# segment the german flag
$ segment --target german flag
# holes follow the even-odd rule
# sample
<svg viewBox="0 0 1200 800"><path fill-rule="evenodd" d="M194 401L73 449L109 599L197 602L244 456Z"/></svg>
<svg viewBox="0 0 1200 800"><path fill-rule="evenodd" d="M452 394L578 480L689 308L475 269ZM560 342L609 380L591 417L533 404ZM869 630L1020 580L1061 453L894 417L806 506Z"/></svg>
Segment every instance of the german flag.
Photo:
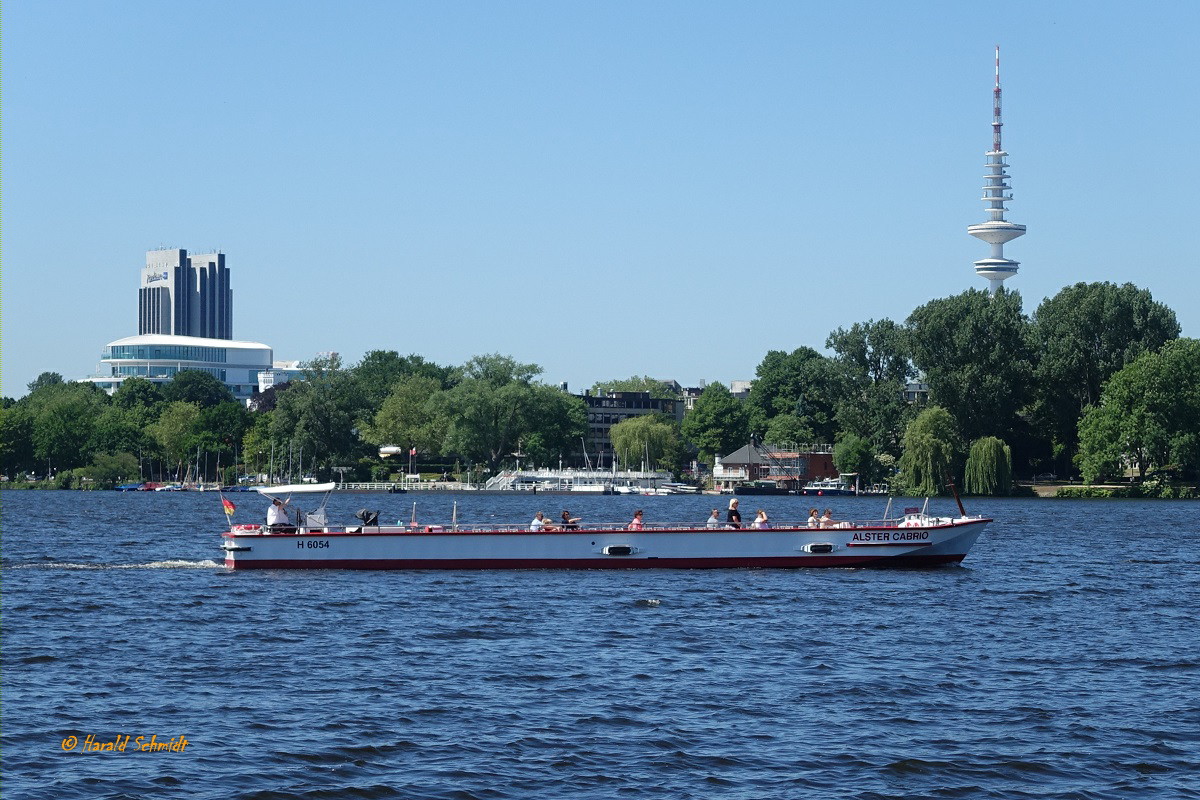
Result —
<svg viewBox="0 0 1200 800"><path fill-rule="evenodd" d="M221 501L225 512L228 518L231 518L237 507L229 500L222 495L221 496Z"/></svg>

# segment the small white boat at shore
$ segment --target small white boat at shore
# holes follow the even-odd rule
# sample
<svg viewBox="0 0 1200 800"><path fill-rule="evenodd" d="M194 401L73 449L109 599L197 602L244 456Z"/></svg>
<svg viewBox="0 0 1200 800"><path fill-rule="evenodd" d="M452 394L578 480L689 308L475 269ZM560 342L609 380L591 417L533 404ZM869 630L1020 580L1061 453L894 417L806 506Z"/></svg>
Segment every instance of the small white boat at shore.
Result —
<svg viewBox="0 0 1200 800"><path fill-rule="evenodd" d="M378 513L360 511L361 526L328 526L324 508L334 484L259 488L267 497L321 496L314 511L298 513L289 526L233 525L221 536L226 566L233 569L543 569L922 566L961 562L990 520L982 517L938 517L910 508L902 517L868 522L836 522L827 527L808 527L807 523L784 523L769 529L710 528L691 524L647 524L639 531L616 523L532 532L526 525L459 525L455 518L445 525L378 525Z"/></svg>

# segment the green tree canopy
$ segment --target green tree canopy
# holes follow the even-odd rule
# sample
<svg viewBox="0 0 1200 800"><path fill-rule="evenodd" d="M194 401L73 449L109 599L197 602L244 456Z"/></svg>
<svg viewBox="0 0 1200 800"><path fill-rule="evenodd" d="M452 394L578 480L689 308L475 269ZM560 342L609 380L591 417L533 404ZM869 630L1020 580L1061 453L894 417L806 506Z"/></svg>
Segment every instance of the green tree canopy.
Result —
<svg viewBox="0 0 1200 800"><path fill-rule="evenodd" d="M236 400L226 385L214 376L204 371L193 369L183 369L176 373L162 388L163 398L168 402L185 402L192 403L202 408L207 408Z"/></svg>
<svg viewBox="0 0 1200 800"><path fill-rule="evenodd" d="M442 390L441 380L420 375L409 375L396 381L371 422L364 430L364 439L377 446L395 445L410 448L415 447L424 452L435 452L440 450L444 436L443 419L438 413L438 396Z"/></svg>
<svg viewBox="0 0 1200 800"><path fill-rule="evenodd" d="M1022 313L1020 294L1001 289L994 297L981 290L971 290L959 295L932 301L913 311L907 321L915 366L923 372L929 385L931 403L945 408L958 423L964 436L971 439L989 435L1007 435L1017 427L1016 414L1026 407L1032 396L1033 359L1028 323Z"/></svg>
<svg viewBox="0 0 1200 800"><path fill-rule="evenodd" d="M954 419L947 410L937 406L932 406L922 411L907 427L903 440L903 453L900 460L900 478L905 490L916 495L937 495L944 484L945 476L954 472L961 454L961 439Z"/></svg>
<svg viewBox="0 0 1200 800"><path fill-rule="evenodd" d="M833 458L835 467L842 474L854 474L860 477L861 483L867 485L877 482L881 469L874 449L867 439L851 434L844 434L834 446Z"/></svg>
<svg viewBox="0 0 1200 800"><path fill-rule="evenodd" d="M366 407L359 385L351 371L343 368L340 357L335 354L316 358L305 364L304 379L293 383L287 391L277 395L277 405L272 414L272 436L280 451L294 451L302 454L303 461L327 472L338 462L355 459L362 446L358 436L359 417L365 414Z"/></svg>
<svg viewBox="0 0 1200 800"><path fill-rule="evenodd" d="M55 469L69 469L89 463L91 459L90 441L95 420L108 403L108 397L92 384L74 382L59 384L47 384L34 391L24 399L33 417L33 439L34 455L40 465L48 460Z"/></svg>
<svg viewBox="0 0 1200 800"><path fill-rule="evenodd" d="M1099 403L1103 387L1110 377L1144 353L1155 351L1179 335L1180 327L1172 310L1154 300L1150 292L1128 283L1120 285L1105 283L1079 283L1065 288L1039 306L1033 318L1032 331L1039 358L1036 370L1036 416L1042 429L1058 444L1067 460L1077 448L1079 422L1085 407Z"/></svg>
<svg viewBox="0 0 1200 800"><path fill-rule="evenodd" d="M719 383L710 383L697 399L693 408L685 417L681 427L683 435L699 449L701 459L710 462L713 456L729 454L749 441L749 414L745 405L736 399L724 385Z"/></svg>
<svg viewBox="0 0 1200 800"><path fill-rule="evenodd" d="M395 350L372 350L364 355L361 361L353 367L354 376L359 385L364 401L369 409L378 410L397 382L410 377L421 377L436 381L440 390L453 384L454 368L440 366L416 354L401 356Z"/></svg>
<svg viewBox="0 0 1200 800"><path fill-rule="evenodd" d="M42 372L35 380L27 384L28 390L32 393L44 388L62 385L64 382L62 375L56 372Z"/></svg>
<svg viewBox="0 0 1200 800"><path fill-rule="evenodd" d="M984 437L972 443L965 467L964 490L967 494L986 495L1007 495L1011 493L1012 479L1011 450L1001 439L994 437Z"/></svg>
<svg viewBox="0 0 1200 800"><path fill-rule="evenodd" d="M1134 464L1143 477L1149 468L1174 466L1194 476L1200 469L1200 339L1178 339L1165 345L1157 352L1147 352L1113 375L1102 392L1099 404L1086 409L1080 424L1080 464L1085 481L1093 482L1103 476L1120 474L1125 463Z"/></svg>
<svg viewBox="0 0 1200 800"><path fill-rule="evenodd" d="M0 472L11 477L15 476L19 471L32 469L34 465L33 444L33 415L27 407L20 405L11 405L0 410Z"/></svg>
<svg viewBox="0 0 1200 800"><path fill-rule="evenodd" d="M677 468L681 456L682 444L676 422L660 414L646 414L627 418L612 426L610 433L613 448L621 462L628 468L634 468L645 461L651 469L655 468L673 470Z"/></svg>
<svg viewBox="0 0 1200 800"><path fill-rule="evenodd" d="M790 353L782 351L769 351L758 367L748 401L750 431L763 437L776 415L793 414L810 431L815 441L832 442L836 434L835 410L839 399L845 395L844 373L839 366L810 347L801 347Z"/></svg>
<svg viewBox="0 0 1200 800"><path fill-rule="evenodd" d="M652 398L668 400L677 399L677 394L668 382L646 376L634 376L628 378L597 382L593 385L592 389L595 394L618 392L648 392Z"/></svg>
<svg viewBox="0 0 1200 800"><path fill-rule="evenodd" d="M842 366L845 376L845 393L836 403L836 422L841 431L867 440L876 452L898 456L900 452L900 437L905 427L917 413L915 406L905 401L903 391L913 371L908 355L909 351L908 333L906 329L889 319L854 324L848 331L840 328L831 333L825 344L836 353L835 360Z"/></svg>
<svg viewBox="0 0 1200 800"><path fill-rule="evenodd" d="M154 412L167 400L158 384L143 378L134 377L123 380L112 396L111 401L114 406L125 410L142 409Z"/></svg>
<svg viewBox="0 0 1200 800"><path fill-rule="evenodd" d="M166 406L159 418L149 429L149 433L159 445L166 457L178 467L190 458L196 445L201 415L200 407L194 403L179 401L172 401Z"/></svg>
<svg viewBox="0 0 1200 800"><path fill-rule="evenodd" d="M460 383L438 395L437 408L445 433L443 454L460 456L474 462L488 464L493 470L519 448L535 459L548 459L573 452L575 440L586 431L586 409L581 400L557 389L532 382L542 370L535 364L522 364L507 356L490 354L474 357L462 367Z"/></svg>

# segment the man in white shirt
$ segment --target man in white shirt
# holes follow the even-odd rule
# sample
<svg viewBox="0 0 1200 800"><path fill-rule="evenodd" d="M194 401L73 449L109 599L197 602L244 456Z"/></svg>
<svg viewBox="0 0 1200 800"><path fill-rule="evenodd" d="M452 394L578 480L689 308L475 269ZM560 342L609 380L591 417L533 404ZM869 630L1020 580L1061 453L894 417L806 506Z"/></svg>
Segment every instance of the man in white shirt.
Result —
<svg viewBox="0 0 1200 800"><path fill-rule="evenodd" d="M719 517L719 509L713 509L711 514L706 523L706 527L711 529L721 527L721 521Z"/></svg>
<svg viewBox="0 0 1200 800"><path fill-rule="evenodd" d="M286 508L286 503L275 497L267 511L267 526L273 529L278 529L292 526Z"/></svg>
<svg viewBox="0 0 1200 800"><path fill-rule="evenodd" d="M554 530L553 526L544 518L544 514L542 511L538 511L531 522L529 530L532 532L540 532Z"/></svg>

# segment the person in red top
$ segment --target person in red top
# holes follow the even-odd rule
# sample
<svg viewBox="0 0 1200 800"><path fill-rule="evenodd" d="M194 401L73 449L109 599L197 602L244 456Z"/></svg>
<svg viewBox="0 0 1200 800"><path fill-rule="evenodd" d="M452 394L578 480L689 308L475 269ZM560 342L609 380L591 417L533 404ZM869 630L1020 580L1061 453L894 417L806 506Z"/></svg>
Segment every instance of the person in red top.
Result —
<svg viewBox="0 0 1200 800"><path fill-rule="evenodd" d="M643 530L643 511L639 509L640 510L635 511L633 519L627 527L630 530Z"/></svg>

